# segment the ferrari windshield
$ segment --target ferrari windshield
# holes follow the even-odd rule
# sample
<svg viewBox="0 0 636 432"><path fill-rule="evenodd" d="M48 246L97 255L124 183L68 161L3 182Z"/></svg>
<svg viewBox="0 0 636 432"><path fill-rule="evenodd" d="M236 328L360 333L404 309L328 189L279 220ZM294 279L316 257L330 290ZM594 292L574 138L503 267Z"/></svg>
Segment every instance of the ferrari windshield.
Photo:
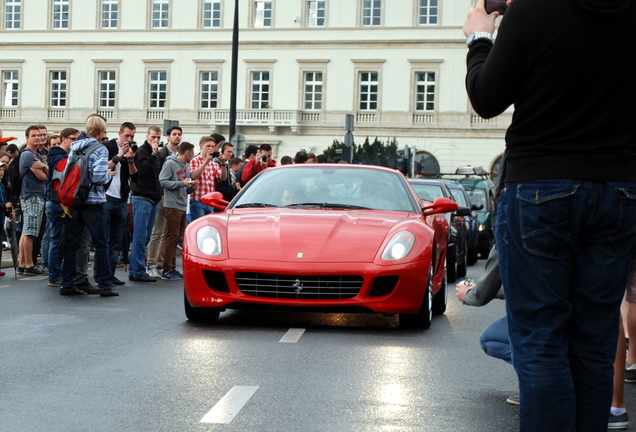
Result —
<svg viewBox="0 0 636 432"><path fill-rule="evenodd" d="M325 208L387 210L410 212L418 212L416 203L408 189L405 181L399 173L370 168L325 165L292 166L267 170L253 180L232 205L231 208L262 207Z"/></svg>

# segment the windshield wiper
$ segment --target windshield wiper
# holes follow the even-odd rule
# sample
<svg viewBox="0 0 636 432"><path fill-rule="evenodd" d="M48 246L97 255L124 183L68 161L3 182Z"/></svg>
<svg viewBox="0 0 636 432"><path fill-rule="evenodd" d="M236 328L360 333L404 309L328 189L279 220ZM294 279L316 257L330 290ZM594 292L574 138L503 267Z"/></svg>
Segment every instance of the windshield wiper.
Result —
<svg viewBox="0 0 636 432"><path fill-rule="evenodd" d="M286 207L292 207L323 208L329 208L352 209L358 209L367 210L370 208L361 206L345 204L333 203L324 202L320 203L314 203L308 202L310 203L299 203L287 205Z"/></svg>
<svg viewBox="0 0 636 432"><path fill-rule="evenodd" d="M265 203L244 203L246 204L242 204L234 206L234 208L241 208L260 207L277 207L276 205Z"/></svg>

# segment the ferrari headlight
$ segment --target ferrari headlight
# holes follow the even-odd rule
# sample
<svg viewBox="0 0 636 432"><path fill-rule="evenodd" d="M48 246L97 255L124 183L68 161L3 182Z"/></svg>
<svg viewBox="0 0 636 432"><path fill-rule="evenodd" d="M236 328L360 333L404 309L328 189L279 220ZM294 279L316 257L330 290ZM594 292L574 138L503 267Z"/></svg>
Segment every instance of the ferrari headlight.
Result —
<svg viewBox="0 0 636 432"><path fill-rule="evenodd" d="M203 253L208 255L217 256L222 254L222 248L220 232L215 228L211 226L204 226L197 231L197 245L199 250Z"/></svg>
<svg viewBox="0 0 636 432"><path fill-rule="evenodd" d="M395 234L388 243L382 255L382 259L386 261L398 260L407 256L410 252L415 242L415 235L408 231L402 231Z"/></svg>

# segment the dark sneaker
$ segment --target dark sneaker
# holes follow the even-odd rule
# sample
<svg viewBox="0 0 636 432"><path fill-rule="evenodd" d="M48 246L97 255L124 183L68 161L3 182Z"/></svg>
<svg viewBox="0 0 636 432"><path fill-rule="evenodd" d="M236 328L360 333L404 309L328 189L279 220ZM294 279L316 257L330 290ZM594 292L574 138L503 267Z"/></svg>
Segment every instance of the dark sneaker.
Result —
<svg viewBox="0 0 636 432"><path fill-rule="evenodd" d="M625 382L630 383L636 383L636 365L631 365L630 367L625 370L625 379L624 377Z"/></svg>
<svg viewBox="0 0 636 432"><path fill-rule="evenodd" d="M614 415L610 413L608 424L608 429L613 430L627 429L629 425L629 421L627 412L620 415Z"/></svg>
<svg viewBox="0 0 636 432"><path fill-rule="evenodd" d="M174 270L170 270L168 271L163 273L162 275L162 279L165 280L180 280L183 278Z"/></svg>
<svg viewBox="0 0 636 432"><path fill-rule="evenodd" d="M129 279L130 281L143 282L155 282L158 280L156 279L151 277L147 274L144 274L140 276L135 276L129 275Z"/></svg>
<svg viewBox="0 0 636 432"><path fill-rule="evenodd" d="M112 280L113 285L125 285L125 282L115 277L113 277L113 282Z"/></svg>
<svg viewBox="0 0 636 432"><path fill-rule="evenodd" d="M88 294L100 294L102 290L96 287L86 280L85 282L79 283L80 284L75 284L75 287L84 292Z"/></svg>
<svg viewBox="0 0 636 432"><path fill-rule="evenodd" d="M118 292L111 289L103 289L98 291L100 291L99 295L103 297L114 296L119 296L119 294Z"/></svg>
<svg viewBox="0 0 636 432"><path fill-rule="evenodd" d="M60 295L67 296L83 295L87 294L83 291L78 289L74 286L70 286L72 287L64 287L60 288Z"/></svg>
<svg viewBox="0 0 636 432"><path fill-rule="evenodd" d="M24 273L25 269L22 267L17 267L17 275L24 275Z"/></svg>
<svg viewBox="0 0 636 432"><path fill-rule="evenodd" d="M32 266L34 267L24 268L24 274L35 275L40 275L44 272L37 266Z"/></svg>
<svg viewBox="0 0 636 432"><path fill-rule="evenodd" d="M57 281L50 281L48 282L48 286L53 287L60 287L61 285L62 280L61 279Z"/></svg>
<svg viewBox="0 0 636 432"><path fill-rule="evenodd" d="M176 270L173 271L179 276L179 277L183 279L183 274L180 272Z"/></svg>
<svg viewBox="0 0 636 432"><path fill-rule="evenodd" d="M519 406L520 404L520 394L518 393L514 393L507 397L506 402L509 404Z"/></svg>
<svg viewBox="0 0 636 432"><path fill-rule="evenodd" d="M49 273L49 269L48 266L43 266L41 269L44 274L48 274Z"/></svg>

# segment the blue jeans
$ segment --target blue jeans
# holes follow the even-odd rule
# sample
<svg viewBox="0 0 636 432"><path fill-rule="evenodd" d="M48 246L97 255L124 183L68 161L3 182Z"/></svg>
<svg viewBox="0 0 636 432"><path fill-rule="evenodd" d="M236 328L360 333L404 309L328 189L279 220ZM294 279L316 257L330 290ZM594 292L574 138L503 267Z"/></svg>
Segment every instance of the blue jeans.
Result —
<svg viewBox="0 0 636 432"><path fill-rule="evenodd" d="M130 266L129 275L137 277L146 274L145 250L151 235L157 211L157 205L145 199L133 196L132 200L133 210L133 219L134 227L131 252L130 261Z"/></svg>
<svg viewBox="0 0 636 432"><path fill-rule="evenodd" d="M482 348L486 354L492 357L503 360L512 365L512 358L511 347L508 329L507 317L502 317L492 323L483 330L479 340Z"/></svg>
<svg viewBox="0 0 636 432"><path fill-rule="evenodd" d="M69 287L75 282L77 253L85 227L90 232L92 243L95 249L94 264L94 269L99 275L98 287L101 289L108 289L112 287L112 282L113 274L110 268L108 257L108 246L106 220L104 208L104 204L85 204L71 209L72 219L68 226L68 230L64 255L64 261L62 271L62 287Z"/></svg>
<svg viewBox="0 0 636 432"><path fill-rule="evenodd" d="M205 205L200 201L190 201L190 215L192 221L201 217L205 215L213 213L215 210L213 207Z"/></svg>
<svg viewBox="0 0 636 432"><path fill-rule="evenodd" d="M116 198L107 197L106 208L106 222L109 232L108 248L109 250L109 261L113 274L115 274L118 257L121 251L123 234L126 228L127 214L127 202Z"/></svg>
<svg viewBox="0 0 636 432"><path fill-rule="evenodd" d="M48 278L49 282L56 282L62 280L61 270L60 243L64 222L61 218L63 211L61 206L48 200L45 207L47 218L47 222L50 226L50 236L48 256L49 273ZM43 246L43 257L44 255L44 244Z"/></svg>
<svg viewBox="0 0 636 432"><path fill-rule="evenodd" d="M502 282L505 288L509 331L515 369L519 377L521 402L520 423L521 431L606 431L612 396L613 367L618 335L619 307L625 291L629 266L636 239L636 182L600 182L557 179L507 183L499 201L496 236Z"/></svg>

